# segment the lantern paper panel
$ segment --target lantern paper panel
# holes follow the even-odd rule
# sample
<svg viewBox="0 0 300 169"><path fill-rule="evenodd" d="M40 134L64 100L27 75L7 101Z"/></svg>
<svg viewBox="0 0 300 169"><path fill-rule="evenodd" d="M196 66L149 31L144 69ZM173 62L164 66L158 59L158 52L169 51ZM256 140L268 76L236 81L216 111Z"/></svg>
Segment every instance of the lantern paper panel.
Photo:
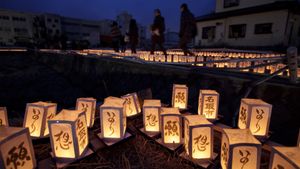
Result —
<svg viewBox="0 0 300 169"><path fill-rule="evenodd" d="M83 154L87 147L88 143L88 134L85 115L84 111L78 110L63 110L52 119L48 121L49 125L51 142L52 150L54 154L55 158L74 159L79 158Z"/></svg>
<svg viewBox="0 0 300 169"><path fill-rule="evenodd" d="M219 99L219 93L214 90L200 90L199 95L198 113L199 115L203 115L208 119L216 119L218 115Z"/></svg>
<svg viewBox="0 0 300 169"><path fill-rule="evenodd" d="M174 143L181 143L181 131L181 115L178 108L162 108L161 111L161 127L162 137L163 143L167 144Z"/></svg>
<svg viewBox="0 0 300 169"><path fill-rule="evenodd" d="M137 93L130 93L132 94L128 94L121 97L122 98L125 100L126 106L125 105L126 109L126 116L128 117L133 116L141 112L141 108L139 103L139 99L138 98Z"/></svg>
<svg viewBox="0 0 300 169"><path fill-rule="evenodd" d="M37 102L33 103L28 103L26 107L24 122L23 126L29 128L30 135L33 137L44 137L48 135L49 134L48 125L47 121L53 118L56 114L57 105L54 103L40 102Z"/></svg>
<svg viewBox="0 0 300 169"><path fill-rule="evenodd" d="M204 116L198 115L188 115L186 116L185 117L185 134L184 138L185 142L185 149L188 155L193 158L198 159L211 159L213 154L213 124L208 121Z"/></svg>
<svg viewBox="0 0 300 169"><path fill-rule="evenodd" d="M300 148L298 147L273 147L273 148L270 160L269 169L299 169L300 167Z"/></svg>
<svg viewBox="0 0 300 169"><path fill-rule="evenodd" d="M175 107L181 109L186 109L188 104L188 87L185 85L174 84L173 86L172 99L172 107Z"/></svg>
<svg viewBox="0 0 300 169"><path fill-rule="evenodd" d="M32 144L28 129L27 128L23 128L9 127L3 126L1 127L0 128L0 158L1 156L0 163L0 168L7 169L32 169L36 168L36 162Z"/></svg>
<svg viewBox="0 0 300 169"><path fill-rule="evenodd" d="M300 149L300 129L299 131L298 140L297 145Z"/></svg>
<svg viewBox="0 0 300 169"><path fill-rule="evenodd" d="M144 100L143 110L143 114L144 126L146 132L160 132L160 115L161 101L159 100Z"/></svg>
<svg viewBox="0 0 300 169"><path fill-rule="evenodd" d="M0 107L0 126L9 126L8 118L7 113L7 109L4 107Z"/></svg>
<svg viewBox="0 0 300 169"><path fill-rule="evenodd" d="M111 97L105 99L104 104L100 106L100 110L101 130L101 137L105 139L111 139L116 140L121 139L124 137L126 129L126 117L125 100L121 98Z"/></svg>
<svg viewBox="0 0 300 169"><path fill-rule="evenodd" d="M259 169L260 167L261 144L251 133L249 129L224 129L223 136L222 134L221 153L221 163L222 169L240 168L243 169Z"/></svg>
<svg viewBox="0 0 300 169"><path fill-rule="evenodd" d="M245 129L249 128L253 135L258 136L265 136L268 134L272 108L272 105L269 104L259 99L249 99L243 98L245 99L242 99L240 108L238 125L240 129Z"/></svg>
<svg viewBox="0 0 300 169"><path fill-rule="evenodd" d="M92 98L78 98L76 104L76 109L79 110L84 111L86 115L87 123L87 127L92 127L94 123L96 108L96 99Z"/></svg>

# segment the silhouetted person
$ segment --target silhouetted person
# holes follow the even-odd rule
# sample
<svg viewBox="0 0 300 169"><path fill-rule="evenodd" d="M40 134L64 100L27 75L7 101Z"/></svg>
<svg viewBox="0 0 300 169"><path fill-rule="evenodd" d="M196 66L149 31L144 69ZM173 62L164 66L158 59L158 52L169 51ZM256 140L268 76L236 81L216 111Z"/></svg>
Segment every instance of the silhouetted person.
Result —
<svg viewBox="0 0 300 169"><path fill-rule="evenodd" d="M157 44L162 52L163 50L164 55L167 55L166 51L163 46L164 41L165 23L164 19L161 15L161 13L159 9L156 9L154 12L155 16L154 21L151 27L152 38L151 53L149 54L154 54L155 47Z"/></svg>
<svg viewBox="0 0 300 169"><path fill-rule="evenodd" d="M188 50L187 44L191 42L193 38L197 35L197 30L195 18L188 8L187 4L182 4L181 7L181 11L180 30L179 34L180 38L180 47L183 51L185 56L186 55L194 55L193 53Z"/></svg>
<svg viewBox="0 0 300 169"><path fill-rule="evenodd" d="M121 37L121 32L117 23L117 22L114 21L111 26L111 30L112 42L113 48L115 52L119 52L119 48L121 41L120 43Z"/></svg>
<svg viewBox="0 0 300 169"><path fill-rule="evenodd" d="M131 50L132 53L136 53L136 47L138 43L139 34L138 29L138 27L135 19L131 19L130 21L129 28L128 37L129 35L129 42Z"/></svg>

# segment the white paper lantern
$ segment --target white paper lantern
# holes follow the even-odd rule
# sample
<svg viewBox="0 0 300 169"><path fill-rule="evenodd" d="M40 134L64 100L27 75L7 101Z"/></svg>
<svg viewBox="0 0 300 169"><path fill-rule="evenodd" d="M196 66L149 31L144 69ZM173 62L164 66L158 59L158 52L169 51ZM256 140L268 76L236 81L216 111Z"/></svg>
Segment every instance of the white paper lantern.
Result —
<svg viewBox="0 0 300 169"><path fill-rule="evenodd" d="M181 143L182 133L182 120L181 115L178 108L161 108L161 126L162 142L165 144L173 144L171 143L179 144Z"/></svg>
<svg viewBox="0 0 300 169"><path fill-rule="evenodd" d="M218 115L219 99L219 93L214 90L200 90L199 95L198 112L199 115L203 115L204 116L208 119L217 119Z"/></svg>
<svg viewBox="0 0 300 169"><path fill-rule="evenodd" d="M86 115L87 123L87 127L92 127L94 123L96 108L96 101L97 103L96 99L92 98L78 98L76 104L76 109L79 110L84 111Z"/></svg>
<svg viewBox="0 0 300 169"><path fill-rule="evenodd" d="M7 115L7 111L6 107L0 107L0 126L9 126L8 118Z"/></svg>
<svg viewBox="0 0 300 169"><path fill-rule="evenodd" d="M269 169L299 169L300 167L300 148L298 147L273 147L271 156L270 160Z"/></svg>
<svg viewBox="0 0 300 169"><path fill-rule="evenodd" d="M136 115L141 112L141 109L139 101L137 94L138 93L130 93L132 94L128 94L121 97L122 98L126 101L125 104L126 102L125 108L126 106L126 116L128 117Z"/></svg>
<svg viewBox="0 0 300 169"><path fill-rule="evenodd" d="M160 132L160 115L161 101L159 100L144 100L143 111L143 115L144 127L146 132L152 132L156 133Z"/></svg>
<svg viewBox="0 0 300 169"><path fill-rule="evenodd" d="M188 101L188 87L185 85L174 84L173 86L172 99L172 107L178 108L181 109L187 109Z"/></svg>

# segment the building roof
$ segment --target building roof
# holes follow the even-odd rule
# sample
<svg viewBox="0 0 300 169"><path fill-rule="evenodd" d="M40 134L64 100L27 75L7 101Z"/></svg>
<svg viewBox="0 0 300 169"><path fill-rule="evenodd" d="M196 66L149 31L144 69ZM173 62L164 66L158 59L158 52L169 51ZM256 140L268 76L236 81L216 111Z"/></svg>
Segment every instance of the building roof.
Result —
<svg viewBox="0 0 300 169"><path fill-rule="evenodd" d="M228 11L224 12L214 13L206 15L200 16L196 18L197 22L212 20L220 19L235 16L247 15L249 14L266 12L280 10L288 9L294 12L299 13L300 13L300 6L299 2L292 1L288 2L284 1L286 2L279 1L274 3L263 5L252 7L234 10L232 11Z"/></svg>

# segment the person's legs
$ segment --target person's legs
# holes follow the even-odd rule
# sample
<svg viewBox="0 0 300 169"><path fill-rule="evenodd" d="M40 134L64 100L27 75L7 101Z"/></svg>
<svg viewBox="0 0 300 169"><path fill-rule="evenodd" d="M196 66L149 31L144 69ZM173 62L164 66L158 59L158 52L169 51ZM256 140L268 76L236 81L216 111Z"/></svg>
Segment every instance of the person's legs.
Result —
<svg viewBox="0 0 300 169"><path fill-rule="evenodd" d="M158 43L160 50L164 53L162 54L167 55L167 53L164 47L162 42L160 42Z"/></svg>
<svg viewBox="0 0 300 169"><path fill-rule="evenodd" d="M136 53L136 45L133 43L131 43L131 53L134 54Z"/></svg>
<svg viewBox="0 0 300 169"><path fill-rule="evenodd" d="M194 54L190 51L189 51L187 46L188 42L188 41L183 38L183 39L180 40L180 47L184 53L185 56L189 55L194 56Z"/></svg>
<svg viewBox="0 0 300 169"><path fill-rule="evenodd" d="M150 54L152 54L153 55L155 50L156 42L154 41L153 40L151 46L151 50Z"/></svg>

